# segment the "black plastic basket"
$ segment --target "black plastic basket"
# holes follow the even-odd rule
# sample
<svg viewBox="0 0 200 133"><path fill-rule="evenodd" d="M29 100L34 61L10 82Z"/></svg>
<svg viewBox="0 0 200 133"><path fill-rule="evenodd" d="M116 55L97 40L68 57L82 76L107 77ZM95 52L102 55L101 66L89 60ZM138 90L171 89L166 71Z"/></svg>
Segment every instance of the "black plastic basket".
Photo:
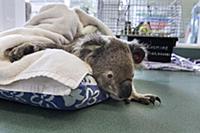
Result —
<svg viewBox="0 0 200 133"><path fill-rule="evenodd" d="M148 61L162 62L167 63L167 62L171 62L171 56L174 46L175 46L178 39L177 37L159 37L143 36L137 36L129 35L131 36L127 36L127 40L130 41L137 39L139 43L144 43L147 49L148 53L147 57Z"/></svg>

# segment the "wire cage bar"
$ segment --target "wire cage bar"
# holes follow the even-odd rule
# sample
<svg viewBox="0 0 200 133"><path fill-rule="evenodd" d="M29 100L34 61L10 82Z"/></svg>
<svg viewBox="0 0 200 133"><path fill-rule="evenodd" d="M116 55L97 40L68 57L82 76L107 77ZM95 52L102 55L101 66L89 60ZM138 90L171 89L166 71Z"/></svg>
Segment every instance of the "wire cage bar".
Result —
<svg viewBox="0 0 200 133"><path fill-rule="evenodd" d="M181 0L127 0L98 0L98 2L97 17L110 27L114 34L119 35L134 35L168 37L178 37L180 36L181 28L181 17L182 11Z"/></svg>

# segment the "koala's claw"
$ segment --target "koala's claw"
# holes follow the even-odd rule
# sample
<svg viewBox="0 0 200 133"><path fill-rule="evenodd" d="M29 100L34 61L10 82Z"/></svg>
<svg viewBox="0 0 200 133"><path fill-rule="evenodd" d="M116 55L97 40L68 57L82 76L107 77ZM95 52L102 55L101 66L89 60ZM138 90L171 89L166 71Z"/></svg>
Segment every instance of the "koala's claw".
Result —
<svg viewBox="0 0 200 133"><path fill-rule="evenodd" d="M161 99L157 96L149 95L144 96L149 98L149 102L153 104L154 106L156 102L156 101L160 103L158 104L161 104Z"/></svg>
<svg viewBox="0 0 200 133"><path fill-rule="evenodd" d="M21 45L23 46L19 46L14 48L8 52L6 50L7 54L6 54L11 62L12 62L16 61L20 59L24 56L26 55L34 52L34 46L30 45Z"/></svg>
<svg viewBox="0 0 200 133"><path fill-rule="evenodd" d="M129 99L125 99L124 102L126 104L130 104L130 100Z"/></svg>
<svg viewBox="0 0 200 133"><path fill-rule="evenodd" d="M161 100L158 96L147 94L148 95L144 95L139 97L131 97L129 100L143 104L147 105L151 104L155 105L156 101L157 102L160 104L161 104Z"/></svg>

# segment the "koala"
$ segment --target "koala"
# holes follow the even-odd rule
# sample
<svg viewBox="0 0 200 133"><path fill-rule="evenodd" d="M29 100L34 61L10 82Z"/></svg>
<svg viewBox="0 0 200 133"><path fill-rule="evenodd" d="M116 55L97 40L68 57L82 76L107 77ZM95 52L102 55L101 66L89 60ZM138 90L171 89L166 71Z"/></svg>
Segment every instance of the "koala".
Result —
<svg viewBox="0 0 200 133"><path fill-rule="evenodd" d="M9 49L3 53L10 59L11 63L20 59L24 56L47 48L51 48L62 49L75 55L90 65L93 71L93 76L97 82L97 84L100 88L109 93L112 98L118 100L123 100L127 102L134 101L144 104L153 104L157 101L161 103L161 99L157 96L152 94L142 94L137 92L134 86L133 81L135 66L136 65L142 62L146 54L146 50L140 45L134 42L128 42L117 38L112 36L106 36L99 34L89 34L77 39L71 43L67 45L60 45L45 43L37 42L33 42L25 43L16 47Z"/></svg>

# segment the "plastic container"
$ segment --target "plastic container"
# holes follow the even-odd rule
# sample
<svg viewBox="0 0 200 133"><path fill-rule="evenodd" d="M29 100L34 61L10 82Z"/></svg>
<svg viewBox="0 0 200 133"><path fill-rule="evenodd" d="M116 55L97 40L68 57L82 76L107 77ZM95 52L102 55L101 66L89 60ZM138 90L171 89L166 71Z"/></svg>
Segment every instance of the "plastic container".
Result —
<svg viewBox="0 0 200 133"><path fill-rule="evenodd" d="M143 43L147 49L148 53L147 57L148 61L162 62L167 63L167 62L171 62L171 55L173 51L174 46L175 46L178 39L177 37L159 37L143 36L136 36L131 35L127 36L127 38L128 41L133 41L131 40L137 39L139 43Z"/></svg>

